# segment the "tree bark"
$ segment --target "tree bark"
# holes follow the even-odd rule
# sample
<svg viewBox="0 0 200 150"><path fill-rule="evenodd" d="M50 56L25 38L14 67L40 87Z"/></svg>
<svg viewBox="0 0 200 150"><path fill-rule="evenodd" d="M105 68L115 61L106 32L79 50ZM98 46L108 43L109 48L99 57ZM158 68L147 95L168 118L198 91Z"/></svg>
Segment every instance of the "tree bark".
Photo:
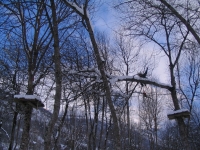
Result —
<svg viewBox="0 0 200 150"><path fill-rule="evenodd" d="M181 139L183 142L183 147L186 149L184 150L189 150L188 139L187 132L187 128L184 121L182 117L179 117L176 119L179 127L179 131ZM170 72L171 80L171 84L173 87L170 92L171 92L171 95L175 109L175 110L179 110L180 108L178 101L176 89L176 83L173 69L174 69L173 65L170 65Z"/></svg>
<svg viewBox="0 0 200 150"><path fill-rule="evenodd" d="M26 104L23 104L25 114L24 115L24 123L22 135L20 147L20 150L28 150L29 142L29 138L31 123L32 110L33 110L32 106L28 105L30 104L24 103ZM27 95L33 95L34 88L33 85L33 80L34 76L32 72L33 68L32 61L31 62L32 58L33 57L29 57L29 62L28 71L29 75L28 84Z"/></svg>
<svg viewBox="0 0 200 150"><path fill-rule="evenodd" d="M68 111L68 107L69 103L67 102L66 101L65 109L64 113L62 117L61 122L58 128L57 133L58 135L55 140L54 146L54 150L57 150L58 149L58 145L60 140L61 131L65 121L66 116Z"/></svg>
<svg viewBox="0 0 200 150"><path fill-rule="evenodd" d="M53 35L54 43L54 55L55 73L55 80L56 84L55 97L54 107L52 117L48 125L48 126L45 137L44 148L46 150L50 150L51 148L51 137L53 129L58 118L59 113L60 109L60 104L61 96L62 84L61 86L62 80L62 75L60 61L60 55L59 44L58 27L56 12L56 8L55 5L54 0L51 0L52 19L53 21L51 26L51 23L49 19L49 23L51 27L51 29Z"/></svg>
<svg viewBox="0 0 200 150"><path fill-rule="evenodd" d="M29 142L29 133L31 125L31 120L32 110L33 110L32 106L26 105L25 104L24 110L25 108L24 123L23 131L22 135L20 147L20 150L28 150Z"/></svg>
<svg viewBox="0 0 200 150"><path fill-rule="evenodd" d="M12 150L15 137L15 131L17 120L18 112L15 111L14 114L12 128L11 133L11 137L9 146L8 150Z"/></svg>
<svg viewBox="0 0 200 150"><path fill-rule="evenodd" d="M9 146L8 150L12 150L15 137L15 129L16 127L18 114L17 109L17 105L18 105L20 104L16 104L15 107L14 115L13 117L13 121L11 133L11 137ZM17 70L15 70L15 73L12 80L13 80L12 82L13 86L13 90L17 91L14 93L19 94L20 90L17 84L16 75L17 77ZM18 68L19 53L18 52L17 58L16 65Z"/></svg>

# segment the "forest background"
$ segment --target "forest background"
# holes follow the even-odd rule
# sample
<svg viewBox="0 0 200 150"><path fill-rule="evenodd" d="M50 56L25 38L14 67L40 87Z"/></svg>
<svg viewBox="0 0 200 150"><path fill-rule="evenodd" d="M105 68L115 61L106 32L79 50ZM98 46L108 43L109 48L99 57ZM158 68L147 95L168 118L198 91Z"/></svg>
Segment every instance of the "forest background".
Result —
<svg viewBox="0 0 200 150"><path fill-rule="evenodd" d="M1 106L0 115L1 119L0 126L0 149L18 149L22 150L33 149L57 150L66 149L130 149L143 150L147 149L154 150L162 149L170 150L191 149L198 150L200 136L199 93L200 67L199 50L200 40L199 36L200 28L200 2L196 0L184 0L180 1L158 0L103 1L83 0L52 0L48 1L42 0L27 1L23 0L1 0L0 5L0 30L1 34L0 47L0 100ZM39 102L34 106L30 99L23 101L17 100L21 96L28 97L40 101L44 104L44 108L40 108ZM166 116L170 109L172 117Z"/></svg>

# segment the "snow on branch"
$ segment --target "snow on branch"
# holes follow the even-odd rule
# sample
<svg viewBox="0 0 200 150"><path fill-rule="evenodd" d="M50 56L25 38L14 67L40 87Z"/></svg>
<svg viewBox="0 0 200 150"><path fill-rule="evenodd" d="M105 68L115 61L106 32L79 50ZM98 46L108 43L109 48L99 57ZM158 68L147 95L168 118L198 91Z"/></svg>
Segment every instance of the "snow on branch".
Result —
<svg viewBox="0 0 200 150"><path fill-rule="evenodd" d="M85 69L78 70L74 70L66 71L66 74L73 75L84 76L82 77L91 78L98 79L99 80L101 75L100 74L99 70L96 68L83 68Z"/></svg>
<svg viewBox="0 0 200 150"><path fill-rule="evenodd" d="M68 0L64 0L64 3L76 12L82 19L83 26L88 30L89 30L88 28L88 24L91 24L89 25L91 30L94 31L93 28L90 18L90 15L87 9L88 2L85 3L83 7L83 5L80 6L82 7L78 6L79 5L75 2L69 2ZM88 21L90 23L85 23Z"/></svg>
<svg viewBox="0 0 200 150"><path fill-rule="evenodd" d="M171 111L166 115L172 115L184 112L189 112L189 110L187 109L180 109L175 111Z"/></svg>
<svg viewBox="0 0 200 150"><path fill-rule="evenodd" d="M172 86L167 84L161 83L157 81L151 79L139 77L138 75L132 76L115 76L111 75L113 76L107 74L107 77L109 81L112 84L110 85L114 85L117 82L123 81L138 82L144 84L148 84L156 86L162 88L170 90L174 89L173 88ZM68 71L68 74L74 75L85 76L83 77L93 78L97 80L97 79L101 79L101 76L99 70L96 68L86 68L78 71L72 70Z"/></svg>
<svg viewBox="0 0 200 150"><path fill-rule="evenodd" d="M68 0L64 0L64 3L67 5L79 14L79 15L84 16L84 11L83 7L79 7L76 3L67 1Z"/></svg>
<svg viewBox="0 0 200 150"><path fill-rule="evenodd" d="M138 76L110 76L110 83L113 85L115 82L124 81L139 82L145 84L149 84L162 88L170 90L172 90L173 87L170 85L162 83L160 83L156 81L151 80L146 78L142 78Z"/></svg>
<svg viewBox="0 0 200 150"><path fill-rule="evenodd" d="M0 129L2 129L4 131L10 141L10 138L6 130L1 127Z"/></svg>

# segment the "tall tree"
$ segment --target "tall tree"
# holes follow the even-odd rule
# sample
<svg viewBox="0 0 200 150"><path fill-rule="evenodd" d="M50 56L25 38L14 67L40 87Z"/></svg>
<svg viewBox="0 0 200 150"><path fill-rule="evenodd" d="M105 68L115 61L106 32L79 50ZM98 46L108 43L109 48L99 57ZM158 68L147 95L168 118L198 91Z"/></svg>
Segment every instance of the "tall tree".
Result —
<svg viewBox="0 0 200 150"><path fill-rule="evenodd" d="M15 42L16 45L20 45L19 47L24 57L24 65L26 69L27 74L26 75L28 80L27 83L27 91L22 91L29 95L34 95L34 90L37 85L44 76L46 68L44 68L43 72L38 72L41 65L41 61L45 55L47 51L52 40L50 32L48 26L45 25L46 20L43 16L44 10L43 3L38 3L32 2L26 3L19 1L9 1L4 3L2 1L1 4L2 8L10 13L5 13L7 17L3 25L8 28L4 31L10 38L12 36L18 43ZM22 136L21 140L20 149L28 149L29 138L29 134L31 123L32 107L27 104L23 104L25 114L24 119L24 124ZM9 20L11 22L6 22Z"/></svg>
<svg viewBox="0 0 200 150"><path fill-rule="evenodd" d="M158 132L159 126L161 122L162 117L162 113L161 115L163 109L162 106L161 99L163 99L159 94L157 88L149 87L145 87L145 93L143 93L141 102L139 102L139 115L141 122L141 124L145 130L144 131L144 135L147 135L148 137L149 143L150 150L157 149L158 143Z"/></svg>
<svg viewBox="0 0 200 150"><path fill-rule="evenodd" d="M75 11L75 12L81 17L83 25L89 34L90 39L92 43L93 48L96 59L97 65L101 75L103 81L106 94L106 98L111 112L113 123L114 128L115 146L116 149L120 149L120 135L118 121L114 106L112 101L111 92L108 79L107 80L106 72L104 66L104 64L99 51L96 40L92 25L89 16L88 7L89 1L87 0L84 2L83 7L78 6L76 1L72 2L66 1L68 0L63 0L65 4Z"/></svg>
<svg viewBox="0 0 200 150"><path fill-rule="evenodd" d="M123 75L128 76L133 74L133 73L137 74L136 70L138 71L136 68L137 65L139 60L139 50L140 50L139 46L134 43L134 40L129 38L130 37L125 36L124 30L120 31L119 35L116 35L115 51L116 55L115 56L117 60L116 59L116 64L117 64L115 68L117 68L119 72L120 75L125 76ZM130 117L131 115L130 110L130 106L129 104L132 96L135 91L134 91L136 88L138 84L139 83L133 84L132 82L126 81L125 84L125 88L121 83L117 86L122 92L125 96L124 101L125 99L125 106L120 106L123 107L124 107L125 110L123 110L126 117L126 118L123 122L123 123L126 122L127 124L127 128L126 126L128 137L128 145L124 144L125 147L126 145L129 150L131 146L131 124ZM123 140L127 141L127 137Z"/></svg>
<svg viewBox="0 0 200 150"><path fill-rule="evenodd" d="M174 106L175 111L180 109L180 108L177 90L175 74L175 69L180 59L182 51L183 53L184 46L188 40L189 31L187 28L185 29L180 21L175 17L171 15L164 5L160 4L156 1L129 1L124 3L121 8L125 7L127 10L123 9L124 13L122 14L125 16L126 24L124 27L129 30L131 36L140 38L146 42L150 41L155 43L164 53L168 60L170 80L172 88L169 89ZM189 149L188 143L187 132L186 126L182 117L178 117L177 122L179 126L179 132L185 147ZM126 8L124 5L128 4ZM164 38L160 38L161 35Z"/></svg>
<svg viewBox="0 0 200 150"><path fill-rule="evenodd" d="M57 12L56 14L56 8L54 0L49 1L51 2L52 20L51 22L50 18L47 11L47 19L48 17L49 24L53 37L54 45L53 43L54 49L54 56L55 78L56 87L55 92L55 100L54 104L53 115L50 122L49 123L48 128L46 132L47 132L45 136L45 142L44 149L49 150L51 149L51 137L54 126L58 118L59 113L60 109L60 104L62 88L62 79L61 64L61 60L59 42L58 24Z"/></svg>

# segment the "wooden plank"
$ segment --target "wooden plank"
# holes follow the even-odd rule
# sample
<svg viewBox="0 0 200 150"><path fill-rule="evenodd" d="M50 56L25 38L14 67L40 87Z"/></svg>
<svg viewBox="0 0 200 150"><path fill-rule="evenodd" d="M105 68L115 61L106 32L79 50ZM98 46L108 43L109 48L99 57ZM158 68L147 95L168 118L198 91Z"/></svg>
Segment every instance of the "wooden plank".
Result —
<svg viewBox="0 0 200 150"><path fill-rule="evenodd" d="M190 112L188 110L184 110L186 111L178 112L174 111L174 113L171 113L167 115L170 120L173 119L175 119L179 117L188 118L190 117Z"/></svg>
<svg viewBox="0 0 200 150"><path fill-rule="evenodd" d="M36 99L32 99L18 98L14 98L14 101L18 103L28 104L35 108L42 107L44 107L44 105L40 100Z"/></svg>

